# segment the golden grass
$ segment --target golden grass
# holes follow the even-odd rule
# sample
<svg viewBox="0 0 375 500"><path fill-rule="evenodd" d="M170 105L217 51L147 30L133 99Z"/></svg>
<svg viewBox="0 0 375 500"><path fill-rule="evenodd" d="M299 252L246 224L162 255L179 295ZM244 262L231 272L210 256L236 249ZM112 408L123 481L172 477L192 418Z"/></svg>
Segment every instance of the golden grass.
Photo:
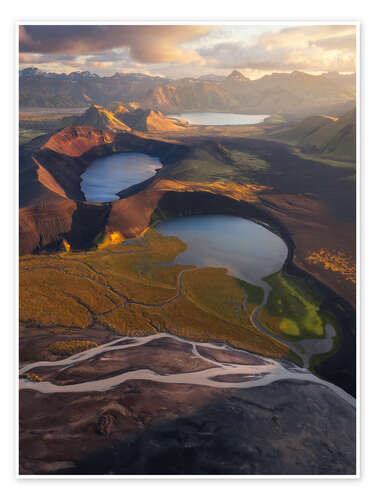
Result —
<svg viewBox="0 0 375 500"><path fill-rule="evenodd" d="M178 181L166 179L162 179L153 184L153 189L163 191L177 191L190 192L201 191L226 196L241 201L254 202L258 200L258 193L266 189L271 189L270 187L254 184L238 184L233 182L221 181L208 182L192 181Z"/></svg>
<svg viewBox="0 0 375 500"><path fill-rule="evenodd" d="M314 252L305 259L314 264L323 265L325 269L341 274L346 280L350 281L355 284L356 282L356 267L352 257L347 255L342 251L338 251L326 249L321 249L317 252Z"/></svg>
<svg viewBox="0 0 375 500"><path fill-rule="evenodd" d="M58 355L72 355L76 353L82 352L95 347L98 347L98 344L96 342L85 340L71 340L69 341L58 341L53 343L48 346L48 350L52 353Z"/></svg>
<svg viewBox="0 0 375 500"><path fill-rule="evenodd" d="M225 270L211 268L199 269L175 264L167 265L154 265L161 262L170 263L187 246L176 237L165 237L151 228L144 236L145 244L120 244L91 252L63 252L55 255L29 256L20 259L20 318L23 322L50 327L57 331L76 331L96 322L120 334L136 336L165 331L187 338L200 341L220 341L236 347L243 348L265 355L279 357L290 355L288 347L258 331L250 321L249 317L255 306L261 302L262 292L259 288L242 282L228 275ZM85 345L83 340L51 344L50 349L59 354L71 354Z"/></svg>
<svg viewBox="0 0 375 500"><path fill-rule="evenodd" d="M43 380L41 377L34 373L26 373L21 375L20 378L24 378L27 379L32 382L42 382Z"/></svg>
<svg viewBox="0 0 375 500"><path fill-rule="evenodd" d="M109 289L84 275L84 270L81 276L74 275L74 271L70 273L56 268L38 268L20 274L20 321L32 322L42 325L54 325L72 327L86 327L91 323L93 314L100 314L114 307L121 299Z"/></svg>
<svg viewBox="0 0 375 500"><path fill-rule="evenodd" d="M89 325L91 320L90 313L73 298L55 295L50 297L40 294L35 295L35 289L26 291L23 287L26 285L24 283L21 285L20 298L20 321L27 323L44 326L53 325L62 325L68 327L79 327L83 328Z"/></svg>
<svg viewBox="0 0 375 500"><path fill-rule="evenodd" d="M183 286L185 296L192 302L208 312L214 314L225 321L229 321L240 326L249 327L249 314L257 305L246 300L246 292L238 280L227 274L225 269L206 268L188 272L184 275ZM244 307L244 299L247 303L248 312Z"/></svg>
<svg viewBox="0 0 375 500"><path fill-rule="evenodd" d="M92 322L93 317L113 309L128 298L134 301L153 304L163 302L172 298L177 294L178 277L184 266L153 266L154 262L167 262L173 260L178 253L187 247L175 237L164 238L155 231L148 231L146 245L137 249L142 254L134 253L128 246L118 245L119 251L115 254L105 250L93 252L66 252L56 255L24 257L20 259L20 321L45 326L85 328Z"/></svg>
<svg viewBox="0 0 375 500"><path fill-rule="evenodd" d="M100 319L100 323L105 326L118 333L130 336L137 336L148 335L151 333L155 333L158 331L152 323L152 319L153 311L149 311L147 307L134 304L129 304L116 309L104 315Z"/></svg>
<svg viewBox="0 0 375 500"><path fill-rule="evenodd" d="M140 336L160 331L167 331L181 337L196 341L213 341L222 342L237 348L249 349L253 352L272 357L287 357L289 353L289 348L273 339L265 336L253 328L248 323L248 327L241 327L223 319L198 307L185 296L181 296L174 301L160 307L151 308L136 304L129 304L125 307L120 308L101 317L100 322L114 331L131 336Z"/></svg>

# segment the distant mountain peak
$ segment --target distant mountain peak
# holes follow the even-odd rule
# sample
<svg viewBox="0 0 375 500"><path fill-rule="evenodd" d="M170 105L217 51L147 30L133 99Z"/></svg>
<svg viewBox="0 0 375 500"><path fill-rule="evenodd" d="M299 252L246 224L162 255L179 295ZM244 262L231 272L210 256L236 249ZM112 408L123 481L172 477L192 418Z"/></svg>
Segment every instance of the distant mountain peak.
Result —
<svg viewBox="0 0 375 500"><path fill-rule="evenodd" d="M293 78L302 79L310 79L315 76L301 71L296 70L292 72L291 75Z"/></svg>
<svg viewBox="0 0 375 500"><path fill-rule="evenodd" d="M35 67L27 67L29 68L25 68L19 71L20 76L22 77L29 76L33 76L45 74L42 71Z"/></svg>
<svg viewBox="0 0 375 500"><path fill-rule="evenodd" d="M226 79L229 80L241 82L246 82L250 80L242 74L242 73L237 70L234 70L228 75Z"/></svg>
<svg viewBox="0 0 375 500"><path fill-rule="evenodd" d="M76 72L71 72L68 76L69 78L88 79L96 79L101 78L96 73L92 73L88 71L74 71Z"/></svg>

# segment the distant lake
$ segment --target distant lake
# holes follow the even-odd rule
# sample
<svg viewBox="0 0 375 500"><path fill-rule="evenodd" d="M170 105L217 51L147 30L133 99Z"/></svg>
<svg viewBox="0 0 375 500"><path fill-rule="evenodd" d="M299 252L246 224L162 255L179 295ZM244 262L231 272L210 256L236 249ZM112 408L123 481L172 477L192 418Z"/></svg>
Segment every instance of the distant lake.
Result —
<svg viewBox="0 0 375 500"><path fill-rule="evenodd" d="M165 236L176 236L189 245L187 250L177 256L174 262L186 265L194 264L200 267L223 267L227 269L230 275L248 282L258 284L261 279L274 273L281 269L288 255L288 248L282 239L264 227L249 220L234 216L224 215L199 215L174 218L156 224L156 229Z"/></svg>
<svg viewBox="0 0 375 500"><path fill-rule="evenodd" d="M113 155L95 160L82 175L81 189L84 194L87 201L98 202L106 202L115 200L120 198L115 194L135 184L137 184L153 176L157 168L161 168L162 164L158 158L139 153L118 153Z"/></svg>
<svg viewBox="0 0 375 500"><path fill-rule="evenodd" d="M192 112L190 113L186 113L167 115L171 117L185 120L194 125L251 125L263 122L265 118L269 117L271 115L253 115L241 114L223 113L207 112L203 113L199 112Z"/></svg>

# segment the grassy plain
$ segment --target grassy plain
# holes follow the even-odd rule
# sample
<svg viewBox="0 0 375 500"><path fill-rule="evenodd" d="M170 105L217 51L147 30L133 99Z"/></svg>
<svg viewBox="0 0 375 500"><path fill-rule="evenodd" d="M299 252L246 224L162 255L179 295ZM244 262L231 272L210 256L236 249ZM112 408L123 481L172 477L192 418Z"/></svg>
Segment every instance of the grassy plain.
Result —
<svg viewBox="0 0 375 500"><path fill-rule="evenodd" d="M56 329L67 328L67 332L96 324L104 326L119 334L138 336L160 331L167 331L186 338L203 341L218 341L273 357L289 357L289 349L280 342L261 333L250 323L249 316L262 299L263 291L259 288L231 277L222 269L211 268L197 269L190 266L171 264L178 253L185 249L185 243L174 237L165 237L151 228L144 236L144 240L125 245L121 244L90 252L63 252L56 254L28 256L20 258L20 321L27 325L38 325L51 330L51 336ZM75 347L68 342L55 347L61 352L73 353Z"/></svg>
<svg viewBox="0 0 375 500"><path fill-rule="evenodd" d="M45 134L46 133L42 130L38 130L20 129L19 132L19 145L21 146L27 143L33 139L40 136Z"/></svg>
<svg viewBox="0 0 375 500"><path fill-rule="evenodd" d="M176 160L176 163L171 163L169 168L165 172L164 178L176 181L191 182L203 182L207 183L220 182L226 183L231 182L241 185L247 185L251 179L251 173L264 172L269 168L269 164L255 154L238 150L234 147L229 148L219 143L217 144L207 144L203 146L192 148L190 152L181 159ZM171 175L167 174L170 170Z"/></svg>

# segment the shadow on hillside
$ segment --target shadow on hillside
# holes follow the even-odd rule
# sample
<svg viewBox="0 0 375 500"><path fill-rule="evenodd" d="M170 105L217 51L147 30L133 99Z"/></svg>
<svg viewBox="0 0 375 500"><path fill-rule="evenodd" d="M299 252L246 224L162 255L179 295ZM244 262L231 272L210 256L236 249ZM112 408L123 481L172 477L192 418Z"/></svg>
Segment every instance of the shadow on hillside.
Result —
<svg viewBox="0 0 375 500"><path fill-rule="evenodd" d="M70 244L72 250L88 250L94 248L100 238L104 233L105 228L111 208L111 203L95 204L89 204L82 202L77 202L77 208L73 214L71 228L69 232L62 235Z"/></svg>
<svg viewBox="0 0 375 500"><path fill-rule="evenodd" d="M158 426L151 426L124 439L117 432L117 442L109 435L97 452L82 458L73 469L64 470L61 474L104 475L114 474L183 475L250 475L263 474L298 475L303 474L322 475L337 474L341 475L355 474L355 444L356 438L355 409L320 385L284 381L248 390L239 390L224 394L222 398L190 415L171 419ZM115 416L113 432L119 424ZM103 440L103 436L97 435L97 440Z"/></svg>

